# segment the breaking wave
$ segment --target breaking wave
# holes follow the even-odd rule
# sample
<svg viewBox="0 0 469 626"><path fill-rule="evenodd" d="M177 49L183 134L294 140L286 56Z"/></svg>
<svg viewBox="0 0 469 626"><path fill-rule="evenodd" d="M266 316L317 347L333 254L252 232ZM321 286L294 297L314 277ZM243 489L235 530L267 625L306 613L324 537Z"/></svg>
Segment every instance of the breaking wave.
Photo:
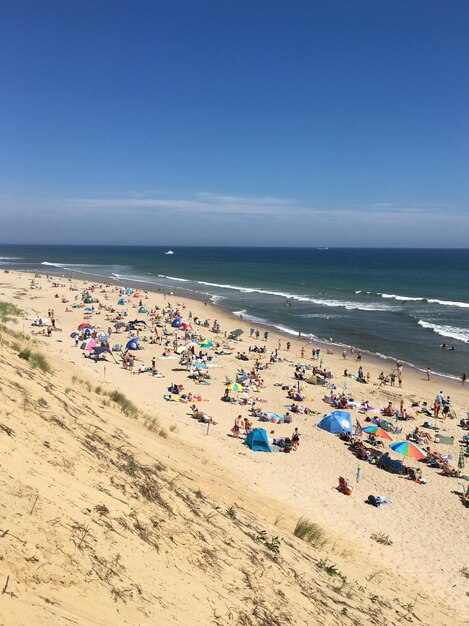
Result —
<svg viewBox="0 0 469 626"><path fill-rule="evenodd" d="M395 294L383 294L378 294L383 298L388 299L392 299L403 302L407 301L412 302L421 302L425 303L438 304L444 306L449 306L465 308L469 308L469 303L456 301L449 301L432 298L414 297L397 295Z"/></svg>
<svg viewBox="0 0 469 626"><path fill-rule="evenodd" d="M418 324L424 328L427 328L440 335L441 336L453 339L460 341L464 343L469 343L469 329L457 327L446 325L441 325L428 322L419 319Z"/></svg>

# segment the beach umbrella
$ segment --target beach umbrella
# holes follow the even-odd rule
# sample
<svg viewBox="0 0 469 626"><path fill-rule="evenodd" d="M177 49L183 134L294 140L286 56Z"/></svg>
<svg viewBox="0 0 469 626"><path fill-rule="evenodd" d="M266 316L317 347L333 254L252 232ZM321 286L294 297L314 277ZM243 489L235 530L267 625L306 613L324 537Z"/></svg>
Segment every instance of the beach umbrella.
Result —
<svg viewBox="0 0 469 626"><path fill-rule="evenodd" d="M76 338L74 337L78 336L79 333L75 331L71 333L70 336L72 338Z"/></svg>
<svg viewBox="0 0 469 626"><path fill-rule="evenodd" d="M87 307L83 310L86 312L93 312L94 310L94 308L92 307Z"/></svg>
<svg viewBox="0 0 469 626"><path fill-rule="evenodd" d="M244 390L244 389L243 385L236 382L229 385L228 386L229 389L235 391L240 391Z"/></svg>
<svg viewBox="0 0 469 626"><path fill-rule="evenodd" d="M97 345L95 339L90 339L86 342L84 350L91 350L97 347Z"/></svg>
<svg viewBox="0 0 469 626"><path fill-rule="evenodd" d="M397 453L407 457L419 460L426 458L428 454L426 450L416 445L410 441L401 441L390 444L390 448Z"/></svg>
<svg viewBox="0 0 469 626"><path fill-rule="evenodd" d="M141 293L140 295L140 291L139 293L138 291L134 293L133 296L135 298L140 297Z"/></svg>
<svg viewBox="0 0 469 626"><path fill-rule="evenodd" d="M78 326L78 330L88 329L92 328L92 325L88 323L82 323Z"/></svg>
<svg viewBox="0 0 469 626"><path fill-rule="evenodd" d="M126 287L125 292L130 295L130 293L131 295L133 291L132 288L127 288Z"/></svg>
<svg viewBox="0 0 469 626"><path fill-rule="evenodd" d="M138 345L139 339L137 338L131 338L126 345L126 349L131 350L138 350Z"/></svg>
<svg viewBox="0 0 469 626"><path fill-rule="evenodd" d="M458 463L458 469L460 470L464 469L465 465L465 452L464 447L461 446L459 454Z"/></svg>
<svg viewBox="0 0 469 626"><path fill-rule="evenodd" d="M109 335L104 334L99 336L99 341L101 341L102 342L107 340L108 338L109 340Z"/></svg>
<svg viewBox="0 0 469 626"><path fill-rule="evenodd" d="M213 346L213 342L211 340L207 339L202 343L200 347L203 348L212 348Z"/></svg>
<svg viewBox="0 0 469 626"><path fill-rule="evenodd" d="M143 306L138 309L138 313L145 313L147 312L147 308L144 306Z"/></svg>
<svg viewBox="0 0 469 626"><path fill-rule="evenodd" d="M181 323L181 328L184 330L191 330L193 329L191 325L191 324L184 322Z"/></svg>
<svg viewBox="0 0 469 626"><path fill-rule="evenodd" d="M121 306L125 305L126 303L125 299L123 298L121 298L119 299L117 304Z"/></svg>
<svg viewBox="0 0 469 626"><path fill-rule="evenodd" d="M172 323L171 326L174 328L180 328L182 324L182 322L181 318L175 318Z"/></svg>
<svg viewBox="0 0 469 626"><path fill-rule="evenodd" d="M71 306L73 307L71 308L76 308L80 306L78 302L73 302Z"/></svg>
<svg viewBox="0 0 469 626"><path fill-rule="evenodd" d="M374 425L363 428L363 431L367 433L372 434L377 437L380 437L388 440L393 441L393 439L391 435L385 430L381 427L377 425Z"/></svg>
<svg viewBox="0 0 469 626"><path fill-rule="evenodd" d="M126 326L126 324L122 322L118 322L114 324L114 328L115 326L116 330L119 330L121 328Z"/></svg>
<svg viewBox="0 0 469 626"><path fill-rule="evenodd" d="M230 337L237 338L243 334L245 332L241 329L237 329L235 330L230 332Z"/></svg>

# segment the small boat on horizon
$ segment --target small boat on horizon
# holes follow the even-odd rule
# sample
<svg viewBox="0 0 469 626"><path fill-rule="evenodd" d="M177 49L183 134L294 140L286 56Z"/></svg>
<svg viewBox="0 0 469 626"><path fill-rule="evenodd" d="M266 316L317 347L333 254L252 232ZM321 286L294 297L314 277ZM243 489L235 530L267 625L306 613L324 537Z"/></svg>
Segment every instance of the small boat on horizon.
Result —
<svg viewBox="0 0 469 626"><path fill-rule="evenodd" d="M172 250L168 250L164 253L167 255L173 255L174 253Z"/></svg>

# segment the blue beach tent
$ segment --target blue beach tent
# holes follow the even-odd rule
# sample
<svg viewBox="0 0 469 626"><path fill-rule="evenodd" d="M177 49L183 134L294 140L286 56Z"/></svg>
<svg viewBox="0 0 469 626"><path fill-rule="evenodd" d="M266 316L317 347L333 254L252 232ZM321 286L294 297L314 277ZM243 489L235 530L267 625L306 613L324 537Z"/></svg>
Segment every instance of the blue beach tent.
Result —
<svg viewBox="0 0 469 626"><path fill-rule="evenodd" d="M325 416L317 425L321 429L334 434L338 434L345 432L352 434L352 428L351 413L344 411L335 411Z"/></svg>
<svg viewBox="0 0 469 626"><path fill-rule="evenodd" d="M133 339L129 340L126 346L126 349L129 350L137 350L139 349L138 346L139 339L137 338L131 338Z"/></svg>
<svg viewBox="0 0 469 626"><path fill-rule="evenodd" d="M248 434L244 443L252 450L255 451L271 452L271 450L266 431L262 428L258 428L253 430Z"/></svg>

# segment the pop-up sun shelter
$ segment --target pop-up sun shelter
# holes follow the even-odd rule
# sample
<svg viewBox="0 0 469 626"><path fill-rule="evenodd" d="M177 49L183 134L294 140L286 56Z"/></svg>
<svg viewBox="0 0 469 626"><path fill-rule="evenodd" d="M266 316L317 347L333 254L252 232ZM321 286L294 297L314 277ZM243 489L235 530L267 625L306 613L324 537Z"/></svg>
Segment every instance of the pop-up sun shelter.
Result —
<svg viewBox="0 0 469 626"><path fill-rule="evenodd" d="M139 339L137 338L131 338L126 345L126 349L129 350L137 350L139 349L138 346Z"/></svg>
<svg viewBox="0 0 469 626"><path fill-rule="evenodd" d="M334 434L338 434L345 432L353 434L352 428L351 413L344 411L334 411L323 418L318 424L318 428L322 429Z"/></svg>
<svg viewBox="0 0 469 626"><path fill-rule="evenodd" d="M266 431L262 428L258 428L253 430L248 434L244 443L252 450L255 451L271 452L271 450Z"/></svg>

